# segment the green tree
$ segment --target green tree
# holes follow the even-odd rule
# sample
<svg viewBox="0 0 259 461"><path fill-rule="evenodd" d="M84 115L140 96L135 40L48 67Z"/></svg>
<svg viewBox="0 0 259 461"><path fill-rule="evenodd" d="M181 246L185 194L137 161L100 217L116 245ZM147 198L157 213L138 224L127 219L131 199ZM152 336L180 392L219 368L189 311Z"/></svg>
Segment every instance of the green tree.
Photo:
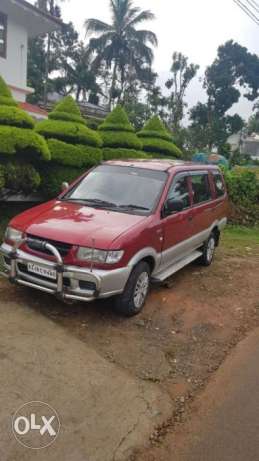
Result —
<svg viewBox="0 0 259 461"><path fill-rule="evenodd" d="M117 158L137 158L146 157L142 150L142 141L138 138L132 125L129 121L128 117L124 109L119 104L106 118L103 123L99 127L99 132L103 142L103 156L105 160Z"/></svg>
<svg viewBox="0 0 259 461"><path fill-rule="evenodd" d="M50 160L50 153L47 145L44 139L34 131L35 122L26 112L19 108L13 98L9 89L3 79L0 76L0 172L0 182L3 187L3 179L4 177L6 187L14 191L21 191L25 193L31 192L37 189L40 183L40 177L38 171L38 167L41 162Z"/></svg>
<svg viewBox="0 0 259 461"><path fill-rule="evenodd" d="M143 150L147 153L155 157L160 156L181 157L182 153L178 147L173 143L172 136L167 130L163 124L159 117L155 116L150 119L142 130L138 134L139 138L143 145Z"/></svg>
<svg viewBox="0 0 259 461"><path fill-rule="evenodd" d="M62 181L66 181L71 182L88 168L100 162L102 158L101 146L102 142L97 132L92 130L87 127L84 120L81 115L79 108L74 100L71 96L66 96L55 108L49 115L49 119L39 122L36 127L37 132L46 138L51 154L52 160L47 170L46 167L42 173L42 190L47 197L54 197L59 193Z"/></svg>
<svg viewBox="0 0 259 461"><path fill-rule="evenodd" d="M112 18L111 24L106 23L98 19L88 19L85 23L86 32L98 36L91 39L89 45L90 49L96 54L95 61L95 65L97 69L103 61L109 69L112 69L112 75L109 93L109 105L119 96L122 100L121 94L127 81L131 80L131 74L140 75L144 66L150 68L153 61L153 52L151 46L157 46L157 39L155 34L149 30L140 30L135 28L146 21L155 19L153 13L148 10L141 11L140 8L134 6L132 0L110 0L110 7Z"/></svg>
<svg viewBox="0 0 259 461"><path fill-rule="evenodd" d="M184 110L187 106L185 99L186 91L190 83L196 75L199 68L199 66L188 62L188 58L181 53L174 52L172 59L173 59L171 70L172 77L166 82L166 86L171 92L171 93L167 100L167 105L169 113L168 120L169 125L172 129L175 132L179 131L181 122L184 116Z"/></svg>

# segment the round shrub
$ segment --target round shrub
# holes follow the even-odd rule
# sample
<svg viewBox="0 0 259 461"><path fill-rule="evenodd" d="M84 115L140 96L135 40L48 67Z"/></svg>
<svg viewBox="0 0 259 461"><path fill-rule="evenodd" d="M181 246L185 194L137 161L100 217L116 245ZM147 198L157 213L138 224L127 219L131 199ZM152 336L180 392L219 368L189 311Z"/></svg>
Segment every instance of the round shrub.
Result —
<svg viewBox="0 0 259 461"><path fill-rule="evenodd" d="M39 174L32 165L15 162L8 162L5 167L5 186L13 191L20 192L24 192L22 193L28 194L38 189L41 182L41 179Z"/></svg>
<svg viewBox="0 0 259 461"><path fill-rule="evenodd" d="M170 134L162 122L159 117L155 116L149 120L145 126L138 134L138 136L141 141L143 145L143 150L149 153L162 155L174 157L181 157L182 153L178 147L173 143L172 138Z"/></svg>
<svg viewBox="0 0 259 461"><path fill-rule="evenodd" d="M99 130L104 131L119 131L130 132L134 133L134 129L130 122L126 113L124 109L119 105L106 117L106 118L103 123L99 126Z"/></svg>

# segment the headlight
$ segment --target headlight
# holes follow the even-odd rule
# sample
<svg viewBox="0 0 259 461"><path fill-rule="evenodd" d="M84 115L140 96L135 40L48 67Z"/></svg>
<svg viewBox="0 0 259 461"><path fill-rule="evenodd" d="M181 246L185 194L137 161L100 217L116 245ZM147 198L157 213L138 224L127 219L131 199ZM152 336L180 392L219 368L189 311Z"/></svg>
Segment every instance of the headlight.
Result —
<svg viewBox="0 0 259 461"><path fill-rule="evenodd" d="M79 259L83 261L88 261L96 263L101 263L114 264L120 261L124 253L123 251L108 251L89 248L84 247L80 247L77 253L78 260Z"/></svg>
<svg viewBox="0 0 259 461"><path fill-rule="evenodd" d="M18 241L22 240L23 236L23 234L22 232L11 227L7 227L5 234L5 240L8 240L13 242L14 243L18 242Z"/></svg>

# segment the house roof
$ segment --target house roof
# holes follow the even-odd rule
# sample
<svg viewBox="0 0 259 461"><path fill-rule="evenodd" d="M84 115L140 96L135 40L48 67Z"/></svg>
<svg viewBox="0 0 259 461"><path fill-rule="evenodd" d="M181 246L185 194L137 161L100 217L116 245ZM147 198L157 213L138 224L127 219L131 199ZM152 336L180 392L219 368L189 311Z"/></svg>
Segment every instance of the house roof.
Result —
<svg viewBox="0 0 259 461"><path fill-rule="evenodd" d="M22 24L27 28L29 37L34 37L38 35L44 34L58 29L63 25L62 21L58 18L54 17L46 12L41 10L25 0L1 0L1 10L11 17L19 24Z"/></svg>
<svg viewBox="0 0 259 461"><path fill-rule="evenodd" d="M38 106L30 104L26 102L22 102L18 104L22 109L29 113L37 115L48 118L48 112L47 112Z"/></svg>

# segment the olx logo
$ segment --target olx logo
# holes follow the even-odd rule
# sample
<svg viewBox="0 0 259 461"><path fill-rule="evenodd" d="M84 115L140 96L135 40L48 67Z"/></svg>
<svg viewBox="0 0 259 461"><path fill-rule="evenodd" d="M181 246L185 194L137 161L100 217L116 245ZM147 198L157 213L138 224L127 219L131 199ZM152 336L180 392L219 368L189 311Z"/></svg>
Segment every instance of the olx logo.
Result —
<svg viewBox="0 0 259 461"><path fill-rule="evenodd" d="M12 421L12 427L14 435L17 441L27 448L36 449L40 449L45 448L52 444L56 439L60 429L60 421L56 410L44 402L38 401L32 401L21 406L16 412Z"/></svg>

